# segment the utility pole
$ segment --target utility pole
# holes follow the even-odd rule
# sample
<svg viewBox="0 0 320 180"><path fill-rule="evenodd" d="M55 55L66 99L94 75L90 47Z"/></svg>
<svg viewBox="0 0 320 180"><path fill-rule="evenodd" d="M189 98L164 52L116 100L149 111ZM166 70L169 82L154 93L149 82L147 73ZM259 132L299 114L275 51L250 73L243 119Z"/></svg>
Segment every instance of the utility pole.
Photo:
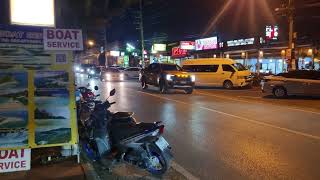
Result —
<svg viewBox="0 0 320 180"><path fill-rule="evenodd" d="M294 0L289 0L287 9L288 11L289 30L289 41L288 48L290 49L291 55L291 59L289 59L288 69L289 71L292 70L298 69L298 63L296 62L295 55L295 47L296 45L294 40L296 39L295 35L294 34ZM292 65L295 64L295 66Z"/></svg>
<svg viewBox="0 0 320 180"><path fill-rule="evenodd" d="M141 40L141 52L142 62L142 66L145 67L144 50L145 52L144 37L143 21L143 0L140 0L140 24L139 22L140 26Z"/></svg>
<svg viewBox="0 0 320 180"><path fill-rule="evenodd" d="M282 8L276 8L275 10L278 15L287 16L288 18L289 34L289 38L288 49L290 54L290 58L288 60L288 71L294 70L299 68L298 66L298 62L295 57L295 51L297 34L294 31L294 19L295 15L294 0L288 0L288 4L285 6L280 7ZM294 63L294 67L293 65Z"/></svg>

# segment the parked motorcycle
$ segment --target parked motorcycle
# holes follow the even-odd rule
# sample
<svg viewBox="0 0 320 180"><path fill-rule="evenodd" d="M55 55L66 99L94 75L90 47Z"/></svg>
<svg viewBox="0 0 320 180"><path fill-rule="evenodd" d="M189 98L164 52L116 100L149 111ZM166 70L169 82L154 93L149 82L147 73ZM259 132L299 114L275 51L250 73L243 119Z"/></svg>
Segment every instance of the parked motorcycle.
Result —
<svg viewBox="0 0 320 180"><path fill-rule="evenodd" d="M112 157L120 161L124 161L139 167L145 169L154 175L163 175L170 166L170 162L172 158L171 149L167 141L162 136L164 130L164 126L161 122L149 123L137 123L133 117L133 113L127 112L121 112L113 113L108 110L115 102L110 103L108 99L104 102L96 102L95 107L88 121L79 124L79 134L82 145L88 157L94 160L99 160L107 157L113 154ZM114 88L110 93L110 97L116 93Z"/></svg>

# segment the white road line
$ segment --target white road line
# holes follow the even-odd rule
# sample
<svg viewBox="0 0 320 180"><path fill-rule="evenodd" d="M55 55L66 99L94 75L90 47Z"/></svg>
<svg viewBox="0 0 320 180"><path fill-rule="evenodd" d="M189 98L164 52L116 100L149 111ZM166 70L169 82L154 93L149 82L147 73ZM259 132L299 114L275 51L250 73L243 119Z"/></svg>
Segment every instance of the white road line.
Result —
<svg viewBox="0 0 320 180"><path fill-rule="evenodd" d="M171 162L171 167L180 173L184 176L189 180L198 180L200 179L194 176L189 172L186 170L181 166L174 161Z"/></svg>
<svg viewBox="0 0 320 180"><path fill-rule="evenodd" d="M201 92L197 91L196 90L196 94L204 95L209 96L220 98L222 99L226 99L234 101L242 102L247 103L251 103L264 104L266 104L262 102L252 101L248 101L240 99L227 97L225 96L215 95ZM268 102L267 103L268 103L275 106L288 109L291 110L293 110L303 112L315 114L320 115L320 112L315 111L307 110L296 108L285 106L287 107L277 105L277 104L272 103Z"/></svg>
<svg viewBox="0 0 320 180"><path fill-rule="evenodd" d="M238 96L236 97L242 98L246 98L257 99L261 99L263 97L259 97L249 96Z"/></svg>
<svg viewBox="0 0 320 180"><path fill-rule="evenodd" d="M265 126L276 129L280 130L293 134L302 136L313 139L318 140L320 140L320 137L318 136L313 135L297 131L286 128L281 127L266 123L239 116L224 112L216 110L201 106L198 106L198 108L204 109L213 112L227 116L239 119L253 123L260 125ZM170 101L176 102L182 104L190 105L190 104L185 102L168 98L144 92L140 91L137 91L137 92L151 96Z"/></svg>

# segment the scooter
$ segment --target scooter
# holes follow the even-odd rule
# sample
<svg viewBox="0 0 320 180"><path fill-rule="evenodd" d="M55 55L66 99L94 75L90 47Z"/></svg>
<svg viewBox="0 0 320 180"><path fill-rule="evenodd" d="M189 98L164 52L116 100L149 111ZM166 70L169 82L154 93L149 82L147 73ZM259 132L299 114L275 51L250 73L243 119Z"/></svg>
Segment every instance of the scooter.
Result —
<svg viewBox="0 0 320 180"><path fill-rule="evenodd" d="M90 120L87 123L79 125L79 133L83 148L90 159L95 160L100 160L111 156L121 162L126 162L137 166L143 169L145 169L152 174L161 176L167 171L170 166L170 162L172 158L171 148L166 140L162 136L164 130L164 126L161 122L149 123L137 123L133 117L133 113L123 112L113 113L108 110L115 102L110 103L107 98L105 102L96 104L94 110L91 114ZM114 96L115 92L114 88L110 93L109 97Z"/></svg>

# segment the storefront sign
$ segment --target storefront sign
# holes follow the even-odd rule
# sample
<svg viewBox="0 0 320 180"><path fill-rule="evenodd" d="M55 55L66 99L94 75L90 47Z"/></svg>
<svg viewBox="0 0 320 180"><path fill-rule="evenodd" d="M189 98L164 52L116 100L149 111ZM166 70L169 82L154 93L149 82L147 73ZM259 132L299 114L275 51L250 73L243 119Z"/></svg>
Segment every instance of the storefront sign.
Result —
<svg viewBox="0 0 320 180"><path fill-rule="evenodd" d="M180 48L184 50L194 50L195 48L195 42L193 41L181 41L180 44Z"/></svg>
<svg viewBox="0 0 320 180"><path fill-rule="evenodd" d="M82 31L77 29L45 29L43 30L44 48L46 50L69 50L74 51L79 50L83 50L83 46Z"/></svg>
<svg viewBox="0 0 320 180"><path fill-rule="evenodd" d="M266 38L269 40L278 40L279 32L279 27L277 26L266 26Z"/></svg>
<svg viewBox="0 0 320 180"><path fill-rule="evenodd" d="M160 52L166 51L166 44L154 44L152 47L152 51L159 51L157 52L161 51Z"/></svg>
<svg viewBox="0 0 320 180"><path fill-rule="evenodd" d="M30 170L30 162L31 150L29 149L22 149L20 150L0 150L0 173L9 172L21 171Z"/></svg>
<svg viewBox="0 0 320 180"><path fill-rule="evenodd" d="M212 38L199 39L195 41L196 49L197 50L204 50L217 49L218 46L217 37L210 37Z"/></svg>
<svg viewBox="0 0 320 180"><path fill-rule="evenodd" d="M175 47L173 48L172 49L172 57L176 58L185 57L187 54L187 50L179 48L180 47Z"/></svg>
<svg viewBox="0 0 320 180"><path fill-rule="evenodd" d="M120 55L120 51L110 51L110 56L119 57Z"/></svg>
<svg viewBox="0 0 320 180"><path fill-rule="evenodd" d="M227 41L227 45L228 47L241 46L250 45L254 44L255 40L255 38L250 38L246 39L242 39Z"/></svg>

